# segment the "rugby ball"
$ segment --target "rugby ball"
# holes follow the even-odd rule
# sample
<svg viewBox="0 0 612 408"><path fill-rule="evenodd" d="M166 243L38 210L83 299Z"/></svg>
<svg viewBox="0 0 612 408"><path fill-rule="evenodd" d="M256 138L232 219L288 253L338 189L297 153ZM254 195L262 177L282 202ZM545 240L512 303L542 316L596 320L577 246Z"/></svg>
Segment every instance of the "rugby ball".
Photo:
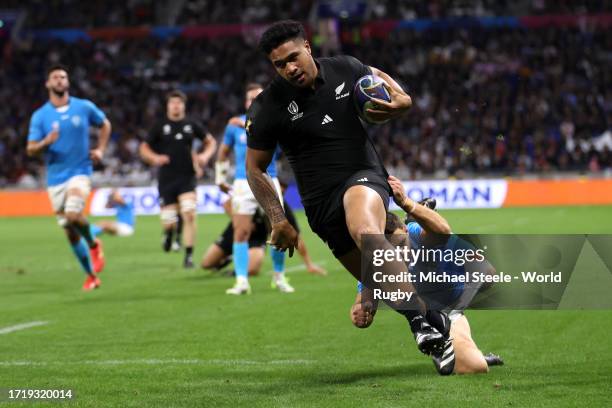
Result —
<svg viewBox="0 0 612 408"><path fill-rule="evenodd" d="M384 86L384 80L378 76L372 75L367 75L358 79L354 87L354 91L353 96L356 108L359 115L365 122L372 124L381 124L386 122L389 120L379 121L375 120L368 115L367 109L376 109L376 104L372 100L373 98L388 101L392 100L387 90Z"/></svg>

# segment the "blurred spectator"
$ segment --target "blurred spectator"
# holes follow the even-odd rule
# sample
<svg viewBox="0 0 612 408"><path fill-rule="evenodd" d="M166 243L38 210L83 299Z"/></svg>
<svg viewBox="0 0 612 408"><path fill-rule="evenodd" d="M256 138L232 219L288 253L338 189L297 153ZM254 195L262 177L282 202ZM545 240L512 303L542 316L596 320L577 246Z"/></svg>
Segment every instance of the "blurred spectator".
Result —
<svg viewBox="0 0 612 408"><path fill-rule="evenodd" d="M610 173L612 110L612 34L605 30L587 31L549 28L536 30L472 28L468 30L396 31L388 39L363 38L357 43L343 43L345 52L385 71L402 82L414 99L413 112L398 120L370 129L381 156L391 172L405 178L422 177L470 177L484 175L514 175L560 171ZM215 136L221 137L227 118L242 111L243 85L249 81L268 82L274 74L271 64L251 44L240 38L192 39L176 38L168 40L147 38L118 41L86 42L75 44L34 42L21 44L5 43L0 73L0 185L21 183L28 186L41 178L39 161L25 158L25 139L30 114L46 100L43 69L58 60L71 68L71 94L94 100L108 115L113 125L112 141L104 165L95 176L99 180L138 184L149 182L151 177L137 155L138 142L164 109L163 96L170 88L179 87L189 93L189 113L206 123Z"/></svg>

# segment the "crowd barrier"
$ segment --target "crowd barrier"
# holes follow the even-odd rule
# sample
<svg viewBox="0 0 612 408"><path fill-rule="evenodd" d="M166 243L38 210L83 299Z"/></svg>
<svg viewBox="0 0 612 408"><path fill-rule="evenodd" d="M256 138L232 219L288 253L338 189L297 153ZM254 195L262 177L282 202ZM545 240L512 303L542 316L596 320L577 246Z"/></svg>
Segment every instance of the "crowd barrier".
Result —
<svg viewBox="0 0 612 408"><path fill-rule="evenodd" d="M612 179L528 180L477 179L473 180L447 180L413 181L403 182L408 195L417 201L430 196L437 200L439 209L452 209L499 208L506 207L579 205L612 205ZM51 215L52 211L46 191L0 191L0 216L28 216ZM127 187L119 189L121 194L134 205L136 214L141 215L159 214L158 195L156 187ZM212 185L197 186L198 213L223 213L222 205L228 196ZM111 188L100 188L94 190L88 201L88 212L93 215L112 215L114 211L105 207ZM284 196L293 209L303 209L296 186L290 186ZM398 208L392 203L391 209Z"/></svg>

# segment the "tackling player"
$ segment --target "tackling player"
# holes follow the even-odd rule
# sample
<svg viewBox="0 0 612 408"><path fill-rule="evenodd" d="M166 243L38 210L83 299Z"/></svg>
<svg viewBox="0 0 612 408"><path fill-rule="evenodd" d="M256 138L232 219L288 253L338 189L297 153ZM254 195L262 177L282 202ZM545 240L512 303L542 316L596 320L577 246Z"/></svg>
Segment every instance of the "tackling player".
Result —
<svg viewBox="0 0 612 408"><path fill-rule="evenodd" d="M83 286L84 291L89 291L100 286L100 280L95 274L101 272L105 263L101 241L92 236L89 223L84 213L85 205L91 189L92 160L98 162L102 160L111 131L111 124L102 111L91 101L74 97L69 95L69 80L67 68L61 65L54 65L48 69L46 82L49 98L48 102L34 112L31 118L28 136L27 151L28 157L43 153L47 171L47 189L53 210L57 217L58 223L65 231L74 253L87 276ZM99 128L97 148L90 149L89 131L91 126Z"/></svg>
<svg viewBox="0 0 612 408"><path fill-rule="evenodd" d="M425 200L425 205L420 205L406 197L403 186L397 178L390 176L390 183L396 200L409 215L408 226L404 225L396 214L388 213L385 233L408 238L410 248L445 248L455 249L464 246L456 235L451 235L451 230L446 220L433 210L435 206L435 200ZM493 354L483 355L472 339L469 323L461 310L451 310L449 314L450 320L450 338L442 354L432 356L435 367L440 375L478 373L488 372L488 366L504 364L501 358ZM355 302L351 308L351 320L356 327L365 328L371 326L378 304L372 297L371 291L365 289L359 283L359 289ZM465 289L463 284L437 284L417 283L416 288L420 291L428 291L429 302L441 305L450 306L457 303ZM486 261L476 264L459 266L442 261L437 265L425 265L419 262L410 268L413 272L438 270L451 274L462 274L467 270L485 269L488 274L494 273L493 267ZM398 245L406 245L405 241ZM474 293L465 293L472 296ZM364 308L364 303L369 306Z"/></svg>
<svg viewBox="0 0 612 408"><path fill-rule="evenodd" d="M224 192L229 192L230 188L227 179L229 167L229 155L233 148L235 159L235 176L232 188L232 208L231 215L233 227L233 243L232 247L236 276L236 281L233 287L226 290L226 294L237 295L250 293L251 289L248 280L249 250L249 236L251 232L253 216L259 206L250 188L246 179L245 161L246 161L247 136L244 128L235 124L237 120L245 122L245 114L231 119L226 127L222 144L219 149L216 165L216 183ZM273 287L284 293L292 293L296 290L288 283L284 273L285 254L272 247L271 254L274 272L272 283ZM272 180L277 198L282 196L280 185L276 175L276 165L275 158L273 155L265 170ZM262 86L255 83L247 84L245 95L245 108L248 110L252 102L262 91Z"/></svg>
<svg viewBox="0 0 612 408"><path fill-rule="evenodd" d="M133 205L131 202L127 202L121 195L117 189L113 189L109 195L106 205L106 208L112 208L116 209L116 221L108 220L103 220L91 225L92 234L97 237L99 235L103 233L125 237L130 236L134 234L135 219Z"/></svg>
<svg viewBox="0 0 612 408"><path fill-rule="evenodd" d="M369 116L376 121L388 120L405 114L412 105L411 98L389 75L350 56L314 59L302 25L294 21L283 21L272 24L262 35L259 45L274 67L278 75L258 97L250 108L246 127L248 133L247 178L253 192L272 223L271 243L281 250L289 249L290 257L298 243L298 234L287 220L280 201L266 171L278 145L284 152L293 170L311 229L328 245L334 255L357 280L361 279L361 255L363 234L369 234L377 248L392 250L393 246L383 236L390 193L386 171L360 120L352 99L353 84L364 75L374 74L384 79L391 102L376 100L374 108L368 110ZM428 310L419 296L413 296L410 301L388 302L409 321L422 315L429 321L443 322L447 317L434 310ZM417 343L420 350L428 354L441 350L445 342L444 336L435 328L421 335ZM413 284L388 279L380 286L386 291L415 292ZM385 263L381 270L386 277L399 275L406 266L397 260Z"/></svg>
<svg viewBox="0 0 612 408"><path fill-rule="evenodd" d="M153 126L147 139L140 144L140 154L142 159L150 165L160 167L158 178L159 199L161 208L160 217L165 237L163 248L167 253L171 248L179 211L183 221L183 243L185 247L185 254L183 264L184 268L193 268L193 247L195 243L196 229L196 170L194 166L205 167L216 149L217 142L212 135L206 132L198 122L186 117L186 109L187 97L183 92L176 90L167 94L166 117ZM192 155L193 142L195 138L202 140L204 147L203 151L195 156L196 164Z"/></svg>

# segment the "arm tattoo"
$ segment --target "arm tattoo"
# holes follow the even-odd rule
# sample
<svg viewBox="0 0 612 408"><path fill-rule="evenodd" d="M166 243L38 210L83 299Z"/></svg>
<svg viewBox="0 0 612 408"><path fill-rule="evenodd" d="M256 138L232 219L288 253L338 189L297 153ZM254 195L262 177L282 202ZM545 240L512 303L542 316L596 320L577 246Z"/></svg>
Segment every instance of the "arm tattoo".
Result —
<svg viewBox="0 0 612 408"><path fill-rule="evenodd" d="M247 170L247 179L252 192L259 203L263 208L269 218L271 223L274 224L286 220L286 216L281 203L278 197L277 192L269 176L258 169Z"/></svg>

